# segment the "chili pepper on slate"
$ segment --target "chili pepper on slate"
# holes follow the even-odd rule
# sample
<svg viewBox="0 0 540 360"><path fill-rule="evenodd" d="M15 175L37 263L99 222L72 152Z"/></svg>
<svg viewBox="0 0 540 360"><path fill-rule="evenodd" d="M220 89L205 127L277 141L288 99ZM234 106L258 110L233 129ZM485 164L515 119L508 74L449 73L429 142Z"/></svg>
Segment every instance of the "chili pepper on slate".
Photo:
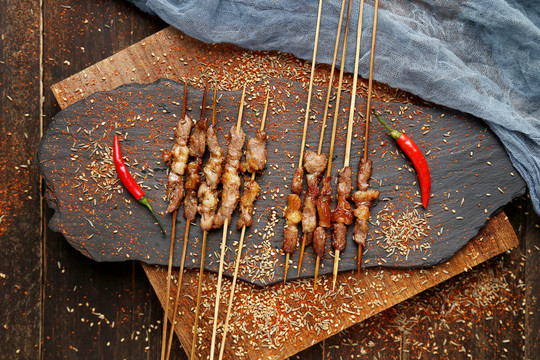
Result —
<svg viewBox="0 0 540 360"><path fill-rule="evenodd" d="M115 135L113 145L113 158L116 170L119 177L121 181L128 191L133 195L136 200L147 208L152 214L156 221L157 221L162 233L165 234L165 231L155 212L150 204L148 199L143 191L129 172L129 171L125 165L123 160L118 137L119 136Z"/></svg>
<svg viewBox="0 0 540 360"><path fill-rule="evenodd" d="M427 208L429 200L431 184L430 174L427 162L422 152L415 142L406 135L398 131L391 128L373 111L373 113L381 124L389 131L389 135L395 140L400 147L410 159L417 173L422 194L422 201L424 208Z"/></svg>

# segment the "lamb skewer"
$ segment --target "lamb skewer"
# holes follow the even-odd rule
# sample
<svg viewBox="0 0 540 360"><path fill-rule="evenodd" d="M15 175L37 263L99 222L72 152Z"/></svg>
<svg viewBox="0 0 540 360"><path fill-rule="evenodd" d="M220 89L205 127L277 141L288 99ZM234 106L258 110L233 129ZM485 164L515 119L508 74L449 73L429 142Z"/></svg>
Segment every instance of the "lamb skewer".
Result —
<svg viewBox="0 0 540 360"><path fill-rule="evenodd" d="M251 174L251 179L244 183L244 192L240 201L241 215L236 227L242 230L239 243L231 289L220 349L219 360L223 359L225 345L234 296L238 273L245 236L246 227L252 225L252 218L254 211L254 202L259 192L260 188L255 179L256 173L262 171L266 165L267 145L267 135L264 130L267 114L270 93L268 91L265 103L260 129L254 138L249 139L246 148L246 166L242 166L248 170Z"/></svg>
<svg viewBox="0 0 540 360"><path fill-rule="evenodd" d="M379 0L375 0L374 11L371 51L368 87L368 95L366 111L366 119L364 148L362 160L359 165L358 184L358 191L352 196L356 206L355 213L357 219L355 223L354 234L354 239L358 246L358 277L360 277L360 272L362 260L362 250L365 244L368 228L368 220L370 215L370 211L373 201L379 197L379 191L375 190L367 190L368 182L372 172L372 163L368 159L369 137L369 126L371 115L371 107L373 80L374 55L375 51L377 27Z"/></svg>
<svg viewBox="0 0 540 360"><path fill-rule="evenodd" d="M311 185L309 174L307 178L308 188L305 199L303 218L302 220L304 237L303 237L298 267L297 277L301 272L304 257L305 247L313 244L313 234L317 224L316 203L319 193L319 184L322 171L320 176L311 176ZM323 118L320 135L317 155L321 155L328 114L330 100L332 92L332 84L334 77L335 68L344 13L346 0L342 0L340 16L338 24L334 50L330 76L328 86ZM346 29L349 29L350 1L349 3L349 9L347 18ZM333 146L334 142L332 140L331 147L333 153ZM335 129L333 135L333 140L335 140ZM307 226L303 226L305 222ZM315 226L309 226L313 224Z"/></svg>
<svg viewBox="0 0 540 360"><path fill-rule="evenodd" d="M355 62L349 116L346 146L344 162L340 175L344 188L349 187L342 192L341 201L342 208L350 207L348 200L351 186L346 186L343 184L352 184L352 173L349 168L352 139L352 134L354 123L354 118L356 97L358 77L358 69L359 65L363 20L364 0L361 0L359 12L357 32L356 45ZM340 220L335 227L339 232L334 233L333 246L335 250L334 257L333 280L333 288L335 288L338 270L340 253L344 250L346 242L347 228L342 226L345 222L336 215L336 220Z"/></svg>
<svg viewBox="0 0 540 360"><path fill-rule="evenodd" d="M284 214L286 221L284 228L284 237L282 249L286 255L284 274L284 283L286 282L289 265L290 256L296 248L298 241L298 224L302 219L302 214L300 211L301 201L299 195L302 191L303 177L303 169L302 169L307 130L309 120L311 101L315 71L322 11L323 0L319 0L316 28L313 53L310 79L308 93L304 122L302 139L298 166L293 176L291 187L293 193L288 196L288 204Z"/></svg>
<svg viewBox="0 0 540 360"><path fill-rule="evenodd" d="M211 346L210 351L210 360L214 358L218 319L219 309L219 304L223 271L226 244L228 228L234 210L238 204L240 197L239 191L240 183L240 178L237 173L240 164L240 160L245 139L245 134L241 127L242 116L245 98L245 85L244 87L240 103L237 125L231 129L230 134L231 135L226 159L225 170L221 180L223 185L222 200L221 206L214 219L213 227L223 223L223 232L217 285Z"/></svg>
<svg viewBox="0 0 540 360"><path fill-rule="evenodd" d="M170 291L172 271L172 265L174 252L175 234L177 215L177 208L181 201L181 198L177 204L172 205L177 207L173 210L173 214L168 263L167 282L165 303L162 334L161 360L165 360L166 350L166 340L168 319ZM179 145L175 140L175 144L173 147L173 153L176 148L178 154L184 154L186 150L182 147L185 145L191 129L191 121L187 121L182 123L179 121L175 130L182 131ZM176 199L180 198L181 194L183 198L183 177L173 173L172 168L169 174L167 187L169 191L173 192L176 191L177 193ZM187 92L187 82L184 80L184 90L181 116L181 120L186 118ZM172 158L172 154L166 151L163 156L165 162L169 162ZM182 156L181 159L175 159L178 161L187 161L187 157ZM182 186L178 185L180 182ZM169 183L171 187L169 189Z"/></svg>
<svg viewBox="0 0 540 360"><path fill-rule="evenodd" d="M178 285L174 303L174 307L167 347L166 360L169 360L174 332L174 327L176 320L178 309L179 299L185 265L185 261L190 228L190 224L195 221L197 210L197 199L196 195L200 184L200 168L206 147L205 134L208 122L204 115L206 107L207 93L207 86L205 86L201 106L201 112L199 120L195 125L193 132L190 137L188 146L190 155L194 158L187 166L188 173L188 177L185 184L185 188L186 192L184 200L184 216L186 219L186 223L181 261L178 276Z"/></svg>
<svg viewBox="0 0 540 360"><path fill-rule="evenodd" d="M196 304L191 351L189 355L190 359L194 359L196 341L197 339L198 323L200 308L202 289L202 284L204 269L204 263L206 251L206 244L208 231L212 229L213 221L219 200L217 188L221 178L222 168L222 164L224 160L224 153L219 144L214 127L216 121L217 103L217 86L214 88L212 114L212 123L207 129L206 134L206 138L210 156L205 165L203 171L205 180L199 188L198 194L200 202L198 210L201 215L201 221L200 225L203 232L203 236L201 250L199 275Z"/></svg>
<svg viewBox="0 0 540 360"><path fill-rule="evenodd" d="M317 207L319 218L319 224L314 235L313 244L313 248L316 255L316 263L314 279L314 291L317 287L317 283L320 261L323 257L325 253L326 239L326 233L325 228L331 226L331 199L332 195L331 178L331 173L333 156L337 126L337 122L339 115L344 69L349 32L352 5L352 1L349 1L347 9L347 18L342 49L340 73L337 90L336 100L329 153L326 176L322 182L321 191L317 203ZM319 149L322 149L322 143L319 141Z"/></svg>

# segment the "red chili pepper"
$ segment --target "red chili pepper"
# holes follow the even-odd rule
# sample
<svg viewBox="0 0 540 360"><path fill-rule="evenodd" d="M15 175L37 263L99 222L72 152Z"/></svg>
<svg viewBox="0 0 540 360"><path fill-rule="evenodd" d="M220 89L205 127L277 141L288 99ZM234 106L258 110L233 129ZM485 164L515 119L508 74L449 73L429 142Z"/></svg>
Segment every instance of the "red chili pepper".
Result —
<svg viewBox="0 0 540 360"><path fill-rule="evenodd" d="M147 208L151 212L153 216L156 220L163 234L165 234L165 231L160 221L149 202L149 201L145 194L141 188L134 179L125 165L123 160L118 137L117 135L114 135L113 150L113 158L116 170L119 177L121 181L128 191L133 195L136 200Z"/></svg>
<svg viewBox="0 0 540 360"><path fill-rule="evenodd" d="M382 125L388 130L390 135L410 159L417 173L422 194L422 201L424 208L427 208L429 200L431 184L429 168L426 159L418 146L406 135L389 127L374 111L373 113Z"/></svg>

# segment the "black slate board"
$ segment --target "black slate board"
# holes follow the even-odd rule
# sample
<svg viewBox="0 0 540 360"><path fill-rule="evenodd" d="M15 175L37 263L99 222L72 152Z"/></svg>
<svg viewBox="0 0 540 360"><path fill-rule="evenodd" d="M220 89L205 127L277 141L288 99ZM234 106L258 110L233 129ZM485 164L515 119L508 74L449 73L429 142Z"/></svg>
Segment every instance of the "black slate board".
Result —
<svg viewBox="0 0 540 360"><path fill-rule="evenodd" d="M165 192L167 168L161 161L161 149L171 149L174 126L181 112L183 85L169 80L160 80L151 84L127 84L112 91L93 94L61 111L45 133L38 154L40 168L47 186L47 199L55 214L49 225L53 230L62 232L72 246L96 261L140 260L152 264L167 265L170 239L161 235L150 214L133 199L117 180L110 156L113 133L117 132L126 138L121 145L132 172L136 173L156 211L163 213L166 207ZM403 130L419 144L425 153L432 175L432 195L427 212L417 205L420 199L416 176L411 165L378 123L372 123L370 129L370 157L374 163L372 187L381 190L381 197L372 210L373 223L363 258L363 266L421 267L430 266L447 260L474 236L496 210L525 191L525 183L514 169L500 142L482 121L469 115L446 109L430 109L401 104L375 103L374 107L399 130ZM282 281L284 257L281 253L283 219L281 218L292 174L297 163L307 94L298 83L282 80L273 80L269 83L259 83L248 89L243 125L248 137L253 136L260 123L266 87L271 86L273 99L266 126L269 137L267 170L256 178L264 192L257 201L253 227L247 229L240 279L262 286ZM379 214L391 212L398 218L413 208L430 223L425 236L414 244L405 244L409 253L389 252L380 232ZM236 121L240 92L220 92L217 126L222 146L226 148L225 134ZM350 96L343 94L332 174L342 167ZM321 123L324 89L315 87L311 110L316 120L309 123L307 144L316 151ZM202 233L196 223L191 227L186 264L188 268L198 268ZM213 230L208 236L206 270L217 271L221 230ZM361 118L355 126L351 165L354 175L362 152L364 125ZM348 245L341 256L340 271L356 269L357 248L349 231ZM228 239L226 274L230 275L239 236L234 215ZM189 114L198 119L202 94L200 89L188 88ZM178 216L174 264L179 266L185 223L183 217ZM315 259L312 250L307 248L301 277L313 277ZM331 273L333 260L330 244L319 274ZM291 258L293 267L289 272L289 279L296 278L299 250ZM172 215L164 215L163 223L170 233ZM357 111L364 112L365 99L357 99ZM326 131L329 140L332 118ZM328 139L323 151L328 152Z"/></svg>

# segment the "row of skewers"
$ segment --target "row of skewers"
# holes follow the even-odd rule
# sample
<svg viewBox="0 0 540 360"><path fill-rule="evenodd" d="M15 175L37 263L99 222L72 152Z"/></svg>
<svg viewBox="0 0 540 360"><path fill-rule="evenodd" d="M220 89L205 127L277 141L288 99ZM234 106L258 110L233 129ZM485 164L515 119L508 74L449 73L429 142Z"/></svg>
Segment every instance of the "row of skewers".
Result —
<svg viewBox="0 0 540 360"><path fill-rule="evenodd" d="M217 86L214 90L211 125L204 116L206 108L207 88L204 89L200 118L195 123L185 112L187 101L187 87L185 83L182 114L175 128L175 138L172 150L164 152L164 160L170 164L167 185L169 204L166 212L173 214L165 307L162 338L161 359L169 359L177 314L190 226L196 219L197 214L201 215L200 226L203 231L199 277L192 344L190 358L194 359L196 346L207 235L210 230L222 228L222 238L211 350L212 359L216 349L217 327L224 259L228 230L234 210L240 203L240 215L237 226L241 234L234 276L219 357L222 359L237 277L246 228L253 224L254 204L260 189L255 179L256 174L262 171L266 164L267 135L264 129L270 94L267 94L261 125L255 136L247 141L245 156L245 162L241 163L246 135L241 127L246 88L243 89L237 122L229 131L229 143L226 155L219 143L215 128L217 105ZM183 200L186 223L181 261L178 277L178 285L174 301L170 331L167 337L167 332L173 256L177 212ZM239 173L250 173L250 178L245 180L242 195L240 197L241 179ZM201 172L201 167L207 146L209 157ZM184 184L184 175L187 170L187 178Z"/></svg>
<svg viewBox="0 0 540 360"><path fill-rule="evenodd" d="M349 33L352 0L348 0L346 22L342 48L340 72L336 95L335 109L328 157L322 151L335 68L340 39L340 32L345 11L346 0L342 0L329 83L317 153L311 150L305 151L305 139L309 122L312 89L317 52L317 42L319 34L322 4L322 0L319 4L319 9L309 89L304 121L303 138L300 150L299 162L292 179L291 189L292 193L288 195L285 217L283 250L286 255L284 283L287 278L290 256L295 250L299 241L298 223L302 223L303 235L298 267L298 276L301 271L305 248L312 244L316 258L315 279L314 288L316 288L320 261L325 255L326 244L329 236L334 250L333 288L335 288L339 266L340 254L346 247L348 227L356 217L353 239L358 245L358 275L362 261L362 250L365 245L369 226L370 209L379 196L379 190L369 189L369 182L372 172L372 162L368 159L369 127L371 108L372 79L377 21L378 0L375 3L367 107L365 115L365 128L363 156L359 163L357 178L357 190L352 195L352 170L350 166L351 148L355 114L355 109L363 18L364 0L361 0L358 18L354 72L348 121L346 147L343 167L338 171L337 202L335 209L331 210L332 196L332 180L331 171L336 131L339 114L342 85ZM305 192L303 210L300 196L303 190L304 171L306 173L307 191ZM354 202L355 208L351 206L350 199ZM321 177L326 170L326 177Z"/></svg>

